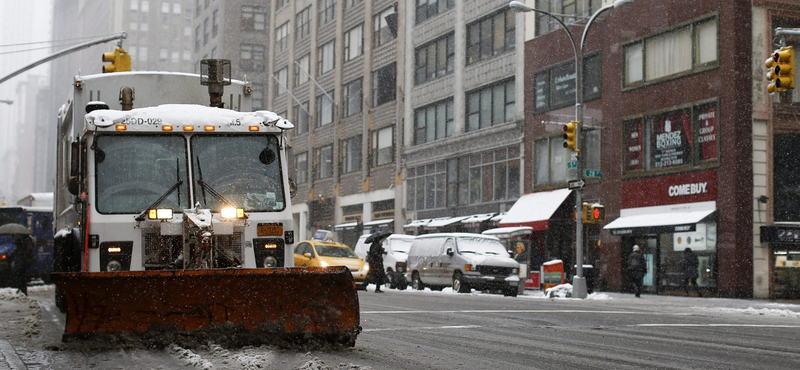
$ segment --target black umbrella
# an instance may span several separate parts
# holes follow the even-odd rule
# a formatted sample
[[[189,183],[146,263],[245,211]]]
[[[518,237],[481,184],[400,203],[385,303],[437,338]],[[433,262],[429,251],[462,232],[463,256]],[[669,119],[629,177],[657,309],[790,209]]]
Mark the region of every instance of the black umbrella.
[[[365,243],[372,243],[378,241],[378,242],[392,234],[392,232],[383,230],[374,233],[369,236],[365,241]]]

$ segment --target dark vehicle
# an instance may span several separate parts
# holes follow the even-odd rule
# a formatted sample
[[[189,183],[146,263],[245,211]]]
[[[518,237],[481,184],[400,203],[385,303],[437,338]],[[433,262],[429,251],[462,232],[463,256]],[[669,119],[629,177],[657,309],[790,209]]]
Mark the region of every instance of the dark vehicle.
[[[12,206],[8,207],[0,207],[0,226],[10,223],[17,223],[27,226],[34,241],[34,264],[28,271],[29,278],[41,278],[45,283],[49,283],[53,264],[53,231],[52,220],[53,210],[49,207]],[[0,286],[7,287],[11,253],[16,249],[15,235],[0,235]]]

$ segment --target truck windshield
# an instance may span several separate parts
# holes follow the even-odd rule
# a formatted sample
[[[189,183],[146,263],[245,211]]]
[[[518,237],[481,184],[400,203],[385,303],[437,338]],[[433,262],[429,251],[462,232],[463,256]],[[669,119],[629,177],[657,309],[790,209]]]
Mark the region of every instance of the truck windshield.
[[[240,207],[250,212],[281,211],[285,208],[283,185],[278,143],[278,138],[273,135],[195,135],[191,140],[192,160],[194,179],[194,196],[197,202],[215,212],[226,206]]]
[[[508,253],[503,245],[499,241],[485,238],[469,238],[466,237],[458,239],[458,245],[459,253],[463,254],[467,253],[471,254],[488,255],[495,255],[508,256]]]
[[[140,213],[166,193],[180,180],[184,182],[175,190],[158,206],[177,209],[189,208],[188,183],[186,168],[186,146],[184,137],[176,135],[165,136],[149,135],[98,135],[95,140],[94,150],[95,156],[97,198],[96,205],[99,212],[107,214]]]

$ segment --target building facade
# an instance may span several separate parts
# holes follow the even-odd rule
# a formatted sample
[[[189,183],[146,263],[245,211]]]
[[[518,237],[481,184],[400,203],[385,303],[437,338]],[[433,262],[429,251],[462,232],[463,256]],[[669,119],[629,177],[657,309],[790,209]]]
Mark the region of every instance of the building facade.
[[[629,289],[625,260],[635,244],[642,248],[649,264],[644,284],[647,291],[662,294],[683,294],[683,250],[691,249],[700,259],[698,284],[711,295],[730,297],[775,297],[792,277],[790,268],[794,248],[778,241],[764,243],[760,226],[779,221],[794,221],[790,209],[795,209],[790,189],[792,160],[785,155],[793,137],[787,119],[795,113],[796,94],[792,91],[773,98],[766,94],[764,59],[779,41],[772,37],[774,28],[796,26],[797,5],[786,2],[639,0],[628,7],[605,11],[587,33],[583,57],[583,85],[585,118],[582,122],[586,187],[581,189],[584,202],[604,204],[607,220],[585,226],[585,262],[593,265],[595,282],[610,290],[625,291]],[[534,36],[526,44],[526,143],[525,160],[532,165],[525,172],[525,192],[542,192],[565,187],[575,174],[561,164],[575,161],[575,154],[560,147],[563,141],[560,125],[574,119],[575,57],[564,30],[546,16],[530,16]],[[536,0],[536,8],[556,13],[570,13],[556,7],[560,2]],[[565,21],[576,35],[581,35],[587,18],[576,17]],[[561,233],[556,244],[574,244],[574,234]],[[556,257],[560,250],[547,245],[541,251],[546,259]],[[774,225],[768,232],[782,235],[785,231]],[[565,208],[574,207],[574,197],[565,199]],[[782,184],[785,194],[775,194],[776,184]]]

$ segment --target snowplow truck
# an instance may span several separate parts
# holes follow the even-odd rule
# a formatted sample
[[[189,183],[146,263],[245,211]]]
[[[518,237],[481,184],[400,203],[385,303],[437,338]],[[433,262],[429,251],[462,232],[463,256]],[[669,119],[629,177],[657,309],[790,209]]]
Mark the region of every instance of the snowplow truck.
[[[63,341],[111,335],[165,338],[165,333],[201,339],[211,335],[222,335],[242,344],[315,340],[352,347],[361,329],[357,294],[351,273],[346,267],[302,268],[293,266],[294,223],[291,211],[292,182],[288,176],[286,131],[294,125],[269,110],[252,111],[250,84],[217,73],[226,68],[226,60],[203,60],[200,74],[156,72],[120,72],[75,77],[71,96],[58,113],[57,150],[54,207],[54,272],[51,276],[56,286],[56,306],[67,314]]]

